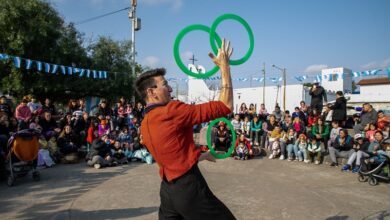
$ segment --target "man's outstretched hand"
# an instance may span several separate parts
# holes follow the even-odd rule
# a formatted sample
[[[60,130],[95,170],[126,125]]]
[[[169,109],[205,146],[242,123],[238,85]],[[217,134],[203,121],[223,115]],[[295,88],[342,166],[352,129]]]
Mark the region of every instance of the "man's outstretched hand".
[[[215,64],[221,68],[229,65],[229,60],[233,52],[233,48],[231,48],[230,43],[231,42],[224,40],[226,39],[222,39],[222,41],[221,48],[218,49],[218,53],[217,56],[214,56],[214,54],[210,52],[208,55],[212,59]]]
[[[201,154],[198,160],[199,162],[205,160],[212,162],[216,162],[216,160],[214,156],[209,152],[211,151],[206,151],[208,152],[201,153]]]

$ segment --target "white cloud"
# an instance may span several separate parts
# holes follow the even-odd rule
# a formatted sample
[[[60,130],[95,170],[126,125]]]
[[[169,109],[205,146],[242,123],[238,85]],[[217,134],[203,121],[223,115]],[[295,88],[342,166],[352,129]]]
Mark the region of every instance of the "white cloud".
[[[153,56],[150,56],[146,57],[143,61],[144,65],[145,65],[151,68],[156,68],[160,62],[160,59],[157,57]]]
[[[181,8],[183,4],[183,0],[143,0],[142,2],[146,4],[151,6],[166,5],[166,4],[171,6],[173,8],[171,9],[177,10]]]
[[[304,71],[306,73],[316,73],[321,72],[321,70],[329,67],[328,65],[324,64],[313,64],[315,65],[311,65],[307,67]]]
[[[390,58],[388,58],[382,61],[373,61],[368,63],[361,66],[361,68],[365,70],[372,69],[381,68],[379,69],[385,68],[389,66],[390,66]]]

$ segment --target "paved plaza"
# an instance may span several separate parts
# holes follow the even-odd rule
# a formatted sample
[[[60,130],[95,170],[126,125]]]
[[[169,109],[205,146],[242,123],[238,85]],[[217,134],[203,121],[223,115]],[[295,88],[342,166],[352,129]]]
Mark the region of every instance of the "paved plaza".
[[[238,219],[390,219],[390,185],[382,183],[377,186],[371,186],[367,183],[358,183],[356,174],[348,173],[342,173],[339,168],[332,168],[327,165],[317,165],[266,159],[255,159],[247,161],[236,161],[229,158],[215,163],[207,162],[201,162],[200,167],[211,189],[231,210]],[[10,188],[3,181],[0,185],[0,215],[2,220],[7,219],[156,219],[159,205],[159,179],[156,165],[149,165],[137,163],[98,170],[86,167],[84,163],[77,164],[59,165],[53,168],[41,170],[41,182],[35,182],[29,177],[18,179],[15,186]]]

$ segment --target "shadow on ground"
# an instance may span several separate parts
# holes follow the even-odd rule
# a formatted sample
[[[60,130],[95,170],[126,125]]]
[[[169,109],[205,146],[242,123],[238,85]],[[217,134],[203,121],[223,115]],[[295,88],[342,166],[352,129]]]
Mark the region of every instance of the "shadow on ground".
[[[121,174],[139,165],[139,163],[135,163],[118,167],[105,168],[100,170],[90,169],[86,169],[85,163],[71,164],[61,165],[48,169],[41,170],[41,181],[35,182],[28,176],[18,179],[14,187],[8,187],[5,183],[0,185],[0,213],[6,213],[12,210],[21,210],[12,218],[25,219],[37,218],[41,219],[44,216],[52,216],[54,212],[63,210],[63,206],[67,207],[71,207],[72,201],[97,186],[113,177]],[[144,210],[148,211],[153,208],[140,208],[140,210],[135,210],[134,213],[140,213]],[[119,210],[119,214],[129,214],[130,210]],[[18,197],[26,196],[26,194],[30,194],[29,198],[21,201]],[[113,212],[118,210],[104,210],[99,212]],[[95,215],[95,212],[91,212],[91,215]],[[5,220],[12,216],[6,216]]]
[[[158,207],[139,207],[139,208],[117,209],[105,210],[93,211],[89,211],[73,210],[65,212],[62,212],[52,217],[51,219],[55,220],[70,219],[74,220],[77,219],[92,219],[96,220],[103,219],[125,219],[137,217],[149,214],[158,211]]]

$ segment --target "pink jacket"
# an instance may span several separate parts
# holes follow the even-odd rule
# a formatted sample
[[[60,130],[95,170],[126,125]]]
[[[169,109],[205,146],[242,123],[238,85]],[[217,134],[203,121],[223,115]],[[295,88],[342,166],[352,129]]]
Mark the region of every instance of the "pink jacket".
[[[31,112],[30,108],[26,105],[27,106],[18,105],[15,112],[15,116],[17,120],[30,120],[31,118]]]

